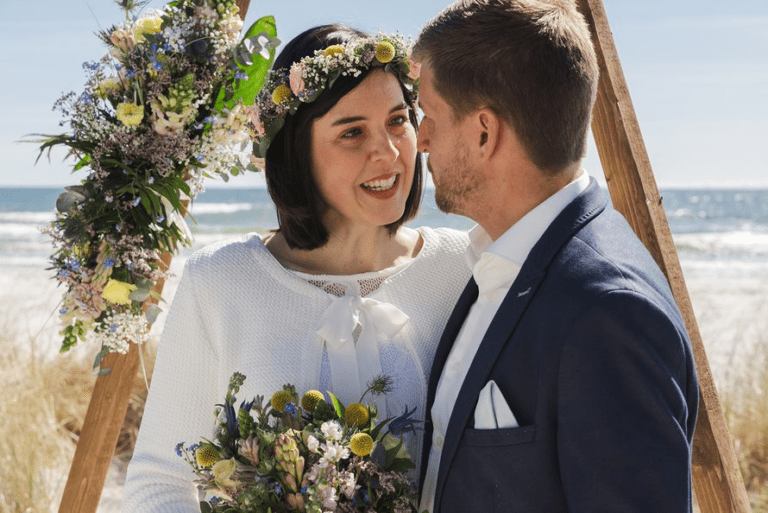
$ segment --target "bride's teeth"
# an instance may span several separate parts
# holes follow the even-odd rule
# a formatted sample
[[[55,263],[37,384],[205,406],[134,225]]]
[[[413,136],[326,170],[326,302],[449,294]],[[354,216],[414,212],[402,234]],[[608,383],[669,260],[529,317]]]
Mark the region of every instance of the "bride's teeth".
[[[369,190],[378,191],[382,191],[390,189],[394,184],[397,178],[397,174],[391,178],[387,180],[376,180],[368,182],[362,184],[363,187]]]

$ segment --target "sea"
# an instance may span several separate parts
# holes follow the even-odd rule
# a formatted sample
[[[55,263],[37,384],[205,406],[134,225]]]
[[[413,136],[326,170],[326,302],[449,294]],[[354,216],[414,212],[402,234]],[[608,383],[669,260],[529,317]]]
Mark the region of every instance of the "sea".
[[[663,204],[680,260],[686,273],[703,273],[721,278],[768,278],[768,190],[692,189],[661,189]],[[62,188],[0,188],[0,266],[32,267],[46,267],[52,250],[50,239],[39,229],[54,220],[55,202]],[[225,238],[253,231],[265,231],[277,226],[274,207],[266,190],[259,188],[210,188],[195,199],[191,209],[192,217],[186,219],[195,238],[192,248],[182,248],[181,256],[188,255],[190,251]],[[467,218],[442,213],[435,207],[432,191],[427,190],[418,217],[410,222],[410,226],[445,226],[465,230],[475,224]]]

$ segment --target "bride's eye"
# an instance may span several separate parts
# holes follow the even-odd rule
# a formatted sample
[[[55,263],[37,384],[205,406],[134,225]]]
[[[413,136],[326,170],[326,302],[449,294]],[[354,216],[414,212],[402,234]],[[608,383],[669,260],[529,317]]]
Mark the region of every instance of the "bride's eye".
[[[407,122],[408,122],[408,117],[404,115],[397,115],[390,120],[390,126],[398,126],[402,125]]]
[[[353,139],[358,137],[362,135],[363,133],[362,129],[355,127],[342,133],[341,136],[342,139]]]

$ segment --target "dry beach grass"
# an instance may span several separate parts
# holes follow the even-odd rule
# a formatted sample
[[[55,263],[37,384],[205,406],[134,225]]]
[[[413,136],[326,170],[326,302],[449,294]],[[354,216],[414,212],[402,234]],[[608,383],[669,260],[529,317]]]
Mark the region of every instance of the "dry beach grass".
[[[0,374],[0,513],[31,513],[56,512],[95,379],[91,366],[93,348],[84,347],[70,355],[55,355],[56,319],[51,319],[41,332],[40,328],[59,300],[60,293],[44,271],[35,269],[0,269],[0,364],[3,370]],[[755,512],[768,512],[768,330],[768,288],[758,279],[737,282],[701,278],[698,274],[688,285],[728,423]],[[141,376],[137,376],[135,391],[99,510],[103,513],[117,511],[125,463],[129,460],[139,423],[146,391]],[[170,300],[177,281],[170,280],[165,297]]]

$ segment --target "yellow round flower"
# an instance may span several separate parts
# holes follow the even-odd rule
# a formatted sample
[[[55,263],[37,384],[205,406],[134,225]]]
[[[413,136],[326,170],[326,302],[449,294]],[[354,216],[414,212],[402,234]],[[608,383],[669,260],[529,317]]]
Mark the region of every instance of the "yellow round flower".
[[[275,104],[279,105],[294,96],[289,86],[283,84],[279,86],[273,91],[272,95],[272,99]]]
[[[302,408],[307,411],[314,411],[315,408],[318,402],[324,400],[324,396],[320,391],[316,390],[309,390],[302,396],[301,403]]]
[[[345,408],[345,421],[348,426],[365,426],[370,421],[370,416],[367,408],[363,405],[359,403],[353,403]]]
[[[369,455],[373,449],[373,439],[366,433],[357,433],[351,437],[349,445],[350,450],[356,455],[362,457]]]
[[[102,292],[102,298],[112,303],[122,305],[129,305],[131,301],[129,295],[137,288],[136,285],[131,284],[112,279],[109,279]]]
[[[286,406],[292,399],[291,395],[287,391],[283,390],[279,390],[272,395],[271,401],[271,405],[274,410],[280,412],[284,412]]]
[[[195,458],[198,465],[202,467],[210,467],[218,461],[219,457],[218,451],[214,447],[210,445],[204,444],[199,447],[195,452]]]
[[[343,46],[339,45],[331,45],[324,50],[323,53],[324,56],[331,56],[337,54],[343,54],[344,50]]]
[[[119,103],[116,109],[116,116],[125,126],[132,127],[138,126],[141,122],[144,116],[144,107],[133,103]]]
[[[388,41],[381,41],[376,45],[375,49],[375,53],[377,60],[383,64],[390,62],[395,56],[396,51],[394,45]]]

